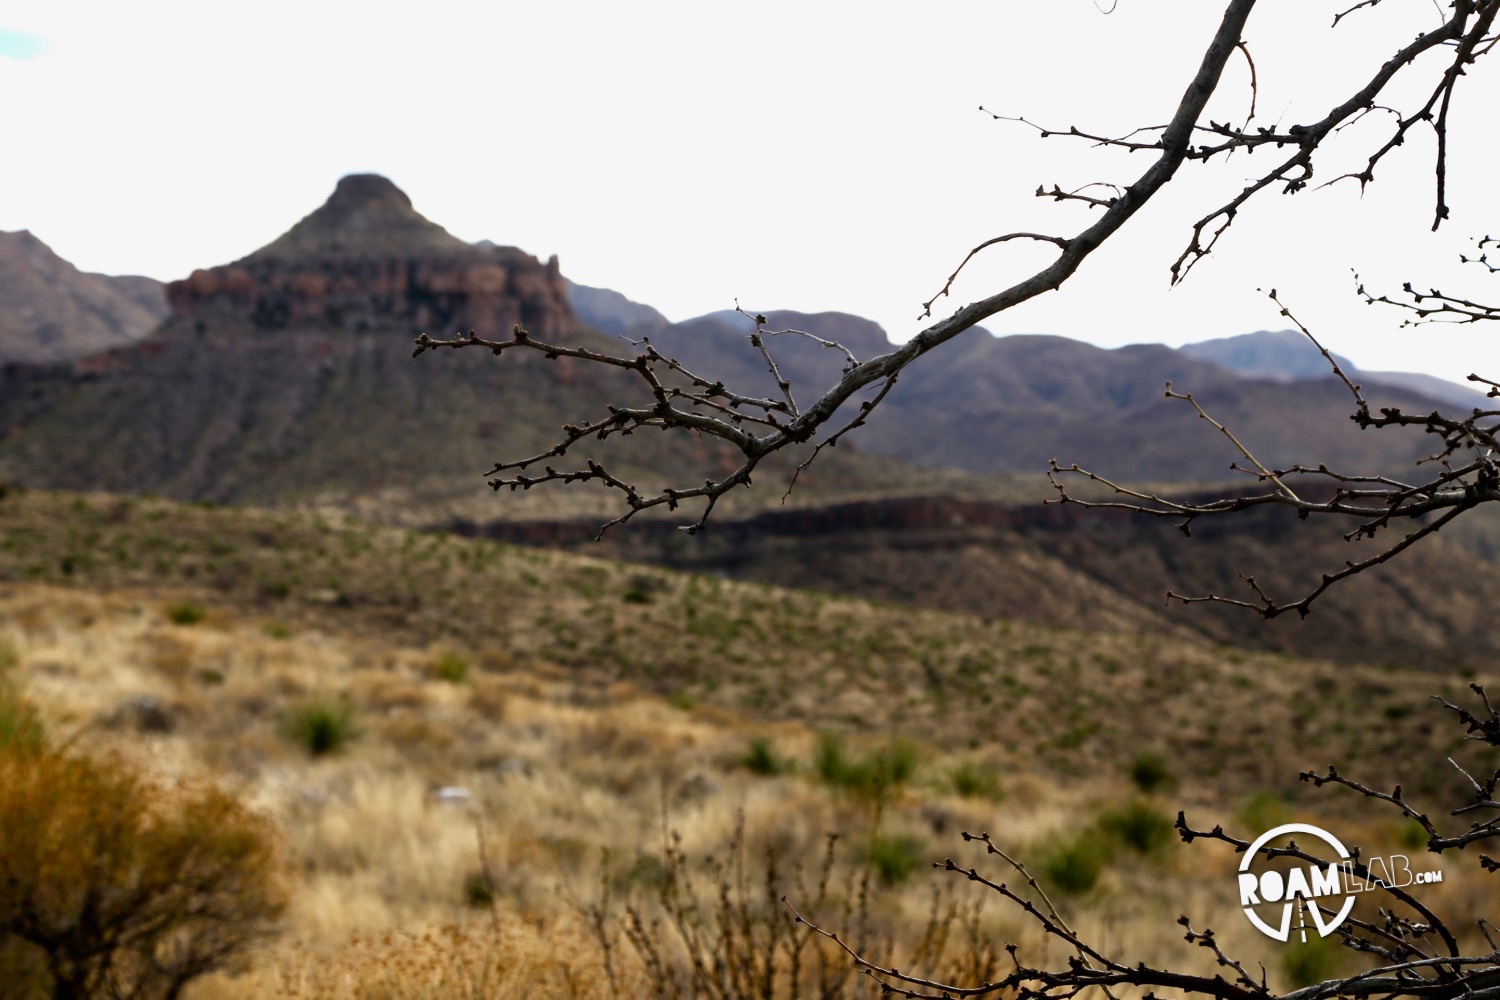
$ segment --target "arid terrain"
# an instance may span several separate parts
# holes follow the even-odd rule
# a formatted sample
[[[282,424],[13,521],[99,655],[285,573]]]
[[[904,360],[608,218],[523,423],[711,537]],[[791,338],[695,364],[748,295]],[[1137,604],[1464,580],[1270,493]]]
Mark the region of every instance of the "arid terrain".
[[[1359,667],[1240,651],[1186,636],[1067,629],[918,609],[304,515],[13,489],[0,502],[0,652],[7,679],[40,707],[51,731],[83,753],[115,753],[165,784],[190,776],[223,784],[275,822],[292,899],[283,931],[240,975],[201,982],[192,996],[357,996],[598,995],[612,974],[627,996],[658,984],[627,937],[632,911],[671,964],[685,960],[662,889],[691,879],[705,927],[720,918],[720,882],[749,934],[796,933],[776,897],[903,967],[925,961],[938,975],[982,975],[980,943],[1047,947],[1025,914],[928,865],[950,855],[1003,881],[1008,871],[961,835],[986,831],[1030,869],[1073,924],[1135,957],[1196,961],[1165,929],[1184,911],[1287,983],[1328,969],[1337,955],[1270,945],[1235,911],[1232,852],[1210,844],[1180,845],[1168,826],[1176,812],[1244,834],[1291,816],[1325,822],[1368,850],[1421,852],[1411,828],[1353,796],[1296,782],[1296,771],[1348,760],[1361,778],[1439,803],[1463,794],[1445,757],[1461,753],[1461,731],[1428,696],[1464,699],[1464,677],[1396,666]],[[312,706],[348,720],[347,741],[315,754],[288,722]],[[805,944],[802,975],[869,990],[829,942]],[[1456,875],[1431,895],[1461,909],[1479,886]],[[954,904],[948,949],[923,937]],[[827,834],[838,833],[831,878],[817,889]]]

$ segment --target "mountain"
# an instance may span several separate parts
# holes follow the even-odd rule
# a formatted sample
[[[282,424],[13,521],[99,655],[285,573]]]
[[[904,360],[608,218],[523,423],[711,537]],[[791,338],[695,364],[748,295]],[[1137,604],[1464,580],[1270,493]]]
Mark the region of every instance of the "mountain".
[[[982,474],[1009,472],[1040,474],[1052,458],[1134,481],[1206,481],[1226,478],[1231,462],[1245,462],[1228,440],[1201,422],[1187,402],[1164,398],[1165,382],[1193,396],[1267,464],[1282,467],[1301,462],[1380,471],[1405,470],[1429,448],[1420,433],[1362,432],[1348,419],[1353,407],[1346,388],[1332,376],[1298,379],[1246,377],[1210,360],[1160,345],[1135,345],[1108,350],[1060,337],[1023,335],[995,338],[978,329],[919,359],[900,375],[896,388],[851,438],[859,449],[930,467],[956,468]],[[799,330],[819,340],[785,332],[766,341],[799,402],[807,403],[839,379],[848,357],[836,342],[862,361],[892,348],[879,325],[841,313],[804,314],[784,311],[769,314],[766,330]],[[657,348],[695,372],[710,372],[746,396],[773,394],[777,388],[759,351],[749,344],[739,317],[713,315],[645,332]],[[1425,411],[1443,404],[1406,388],[1386,386],[1380,403]]]
[[[418,523],[436,518],[432,508],[449,502],[497,510],[599,508],[607,500],[597,491],[542,490],[496,498],[480,487],[495,460],[548,451],[564,423],[602,414],[630,374],[524,350],[500,362],[483,351],[411,353],[414,335],[472,329],[496,337],[523,323],[536,337],[605,350],[619,346],[586,325],[569,306],[557,258],[542,262],[514,247],[468,245],[417,213],[408,196],[383,176],[354,175],[341,179],[326,202],[269,244],[227,265],[197,270],[166,288],[172,314],[153,335],[131,345],[52,367],[14,366],[0,370],[0,478],[38,486],[161,494],[172,498],[262,504],[317,502]],[[707,472],[730,471],[727,446],[660,435],[637,435],[621,440],[580,442],[575,454],[598,457],[631,478],[700,481]],[[804,482],[808,489],[867,490],[901,481],[888,462],[840,451]],[[794,464],[791,456],[766,468],[773,482]]]
[[[1239,374],[1281,381],[1324,378],[1332,372],[1329,363],[1303,334],[1291,330],[1257,332],[1187,344],[1179,349],[1184,354],[1213,362]],[[1348,359],[1336,354],[1334,358],[1347,373],[1356,368]]]
[[[405,194],[382,176],[344,177],[325,203],[270,244],[227,265],[202,269],[166,287],[172,314],[153,335],[132,345],[43,371],[16,367],[0,378],[0,474],[23,482],[127,492],[153,491],[178,498],[267,503],[324,496],[365,497],[418,484],[478,484],[495,453],[539,446],[555,426],[576,415],[567,381],[589,377],[532,357],[503,367],[478,352],[411,359],[411,341],[417,332],[477,328],[493,334],[524,322],[541,336],[567,336],[583,328],[568,306],[556,259],[543,263],[511,247],[473,248],[419,215]],[[504,394],[524,383],[527,393],[508,406]],[[525,419],[506,419],[524,408]]]
[[[564,278],[569,303],[577,314],[585,323],[602,332],[616,334],[671,325],[665,316],[650,306],[635,302],[612,290],[581,285]]]
[[[175,322],[191,318],[197,324],[251,325],[260,330],[319,328],[361,331],[376,326],[398,326],[413,333],[424,330],[444,336],[454,330],[474,328],[501,335],[520,322],[542,337],[557,336],[579,325],[570,307],[555,256],[545,266],[515,247],[476,247],[454,237],[416,212],[408,196],[383,176],[353,175],[343,178],[325,204],[268,245],[231,264],[193,272],[187,279],[169,284],[167,291]]]
[[[0,234],[0,363],[46,364],[67,361],[144,338],[168,313],[163,284],[142,276],[113,277],[81,272],[27,230]]]
[[[1329,363],[1304,335],[1296,330],[1259,332],[1189,344],[1178,349],[1186,354],[1211,361],[1239,374],[1284,381],[1327,378],[1332,373]],[[1364,386],[1396,389],[1463,409],[1485,405],[1483,392],[1472,387],[1421,373],[1369,371],[1357,367],[1348,359],[1336,354],[1334,358],[1353,381]],[[1382,401],[1371,401],[1377,405],[1389,405]]]

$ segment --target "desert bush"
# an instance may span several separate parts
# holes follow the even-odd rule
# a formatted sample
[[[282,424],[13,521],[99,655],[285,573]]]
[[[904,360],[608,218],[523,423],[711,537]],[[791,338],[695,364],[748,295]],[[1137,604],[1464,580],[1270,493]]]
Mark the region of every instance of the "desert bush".
[[[1174,836],[1174,827],[1171,819],[1145,801],[1135,800],[1123,806],[1105,813],[1099,818],[1098,825],[1100,832],[1122,845],[1140,854],[1146,855],[1155,853],[1171,842]]]
[[[1331,937],[1309,936],[1306,941],[1299,941],[1294,937],[1281,956],[1281,965],[1291,986],[1295,988],[1302,988],[1334,979],[1345,964],[1349,952],[1345,950],[1337,936]]]
[[[1165,761],[1158,753],[1148,751],[1137,756],[1130,766],[1129,773],[1130,780],[1142,792],[1147,794],[1160,790],[1166,791],[1175,787],[1176,782]]]
[[[442,654],[435,662],[432,668],[433,675],[438,679],[449,683],[458,684],[464,683],[468,677],[469,665],[467,660],[456,653],[450,651]]]
[[[165,613],[169,621],[174,624],[183,626],[201,623],[207,616],[207,609],[199,602],[188,600],[171,602],[165,609]]]
[[[1048,884],[1068,893],[1078,895],[1092,890],[1096,884],[1110,852],[1109,845],[1101,841],[1098,835],[1089,830],[1057,846],[1044,858],[1042,869]]]
[[[177,996],[185,984],[211,971],[236,968],[250,947],[273,931],[287,899],[278,874],[275,841],[270,825],[220,790],[186,784],[164,789],[146,782],[120,761],[71,754],[48,746],[42,725],[21,702],[10,705],[14,730],[34,735],[0,742],[0,886],[0,968],[8,977],[6,995],[72,997],[164,998]]]
[[[909,740],[899,739],[865,757],[851,757],[838,733],[824,732],[820,736],[813,762],[813,769],[820,779],[831,786],[880,802],[887,801],[914,778],[922,763],[921,750]]]
[[[353,705],[319,698],[295,704],[288,712],[284,721],[284,729],[289,738],[305,747],[312,756],[320,756],[337,751],[357,736],[360,729]]]
[[[768,737],[756,736],[751,738],[746,754],[740,759],[740,763],[754,774],[765,776],[774,776],[790,772],[793,768],[793,762],[782,757],[776,753],[774,745]]]
[[[985,763],[965,760],[950,768],[947,773],[948,784],[956,794],[964,798],[999,798],[999,775],[993,765]]]
[[[868,861],[884,886],[893,886],[903,882],[927,861],[923,842],[911,837],[877,834],[870,839],[867,855]]]

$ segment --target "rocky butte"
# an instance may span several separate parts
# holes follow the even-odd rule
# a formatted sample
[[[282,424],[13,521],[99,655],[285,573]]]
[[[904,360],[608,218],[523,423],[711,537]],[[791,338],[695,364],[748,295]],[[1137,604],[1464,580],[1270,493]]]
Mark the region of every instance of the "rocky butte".
[[[556,336],[575,324],[556,256],[543,264],[517,248],[467,244],[416,212],[408,196],[382,175],[360,174],[343,177],[326,203],[270,244],[231,264],[197,271],[167,287],[167,295],[174,317],[194,319],[200,333],[222,321],[269,331],[291,327],[364,330],[393,321],[411,329],[443,334],[472,328],[497,336],[519,323],[541,336]]]

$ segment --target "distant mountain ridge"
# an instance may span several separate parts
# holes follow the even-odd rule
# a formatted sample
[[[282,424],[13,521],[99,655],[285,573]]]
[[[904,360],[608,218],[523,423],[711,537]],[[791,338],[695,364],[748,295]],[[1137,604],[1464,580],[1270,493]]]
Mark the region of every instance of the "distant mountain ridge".
[[[0,475],[44,485],[154,491],[191,499],[272,501],[294,496],[352,497],[371,490],[415,490],[428,481],[473,482],[496,461],[551,449],[560,425],[597,412],[620,396],[619,372],[524,352],[499,364],[473,351],[410,359],[410,339],[418,332],[477,331],[502,337],[517,323],[544,337],[619,350],[603,331],[649,338],[659,350],[752,396],[777,392],[764,360],[745,338],[746,316],[721,312],[676,324],[615,292],[567,283],[556,257],[544,263],[513,247],[464,243],[416,211],[409,198],[384,176],[354,174],[340,180],[326,202],[272,242],[227,265],[197,270],[166,288],[172,314],[156,334],[127,348],[81,358],[65,371],[9,371],[0,387]],[[1225,364],[1264,370],[1267,356],[1288,357],[1301,345],[1298,373],[1311,373],[1319,354],[1293,335],[1260,333],[1191,351],[1144,344],[1109,351],[1055,336],[992,337],[978,329],[912,364],[868,423],[819,460],[835,479],[878,490],[886,479],[875,456],[979,474],[1019,473],[1038,478],[1052,458],[1139,483],[1222,480],[1240,456],[1182,403],[1162,398],[1166,380],[1197,398],[1271,466],[1323,461],[1364,472],[1402,471],[1429,447],[1420,434],[1362,433],[1350,422],[1348,393],[1334,378],[1248,378]],[[891,346],[879,325],[849,314],[772,312],[768,329],[802,329],[820,340],[788,334],[768,341],[801,404],[839,379],[848,357],[832,341],[865,359]],[[652,478],[733,461],[722,444],[638,435],[609,443],[607,452]],[[1380,401],[1420,411],[1445,403],[1393,385]]]
[[[1330,374],[1295,379],[1246,376],[1220,363],[1161,345],[1136,345],[1110,350],[1056,336],[1024,335],[994,338],[980,328],[921,358],[900,375],[897,386],[850,439],[855,447],[917,464],[979,473],[1042,472],[1052,458],[1137,481],[1206,481],[1228,477],[1231,462],[1244,460],[1222,436],[1209,433],[1186,404],[1164,398],[1164,383],[1191,393],[1270,465],[1323,462],[1351,468],[1404,471],[1429,448],[1420,434],[1363,433],[1350,421],[1351,401],[1346,388]],[[630,336],[648,336],[655,347],[698,373],[711,372],[739,393],[765,395],[776,391],[763,357],[748,343],[743,316],[720,313],[668,325],[657,323],[630,330]],[[840,378],[847,356],[813,340],[786,333],[768,342],[798,401],[806,403]],[[796,329],[845,346],[863,361],[892,347],[879,325],[845,313],[769,312],[767,330]],[[1422,412],[1448,404],[1410,389],[1387,384],[1380,402]],[[1286,336],[1268,335],[1275,352],[1291,349]],[[1303,340],[1304,352],[1321,362],[1320,354]],[[1266,337],[1250,334],[1252,345]]]
[[[114,277],[82,272],[27,230],[0,234],[0,363],[49,364],[62,362],[137,341],[151,332],[169,312],[162,283],[143,276]]]
[[[1328,361],[1299,331],[1285,330],[1258,332],[1188,344],[1179,349],[1184,353],[1215,362],[1232,371],[1251,376],[1290,381],[1327,378],[1332,371]],[[1484,393],[1472,387],[1421,373],[1368,371],[1359,368],[1347,358],[1334,354],[1334,358],[1345,372],[1357,382],[1394,387],[1462,407],[1483,405]]]

